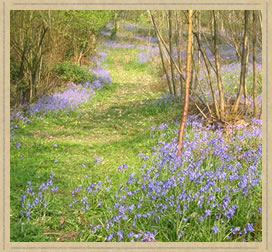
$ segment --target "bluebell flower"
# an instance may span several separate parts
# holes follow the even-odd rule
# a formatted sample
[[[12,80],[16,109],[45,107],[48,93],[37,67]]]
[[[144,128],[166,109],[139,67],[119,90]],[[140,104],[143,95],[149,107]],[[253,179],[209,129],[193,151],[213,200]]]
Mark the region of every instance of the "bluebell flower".
[[[58,186],[55,186],[57,187],[51,188],[51,191],[54,192],[58,190]]]
[[[119,236],[118,241],[121,241],[123,238],[123,233],[125,233],[121,230],[119,230],[116,234]]]
[[[21,145],[19,142],[15,142],[16,148],[19,149]]]
[[[135,235],[135,233],[131,231],[131,232],[128,233],[127,236],[129,239],[130,237]]]
[[[96,225],[98,226],[94,226],[91,231],[93,232],[97,232],[95,231],[101,227],[101,225]]]
[[[29,220],[31,215],[31,212],[27,211],[26,214],[25,212],[27,220]]]
[[[96,163],[100,163],[102,160],[100,158],[96,157],[94,157]]]
[[[235,209],[231,208],[228,208],[226,212],[225,211],[225,215],[229,220],[235,213]]]
[[[253,224],[249,223],[248,223],[246,227],[244,229],[244,233],[246,233],[250,231],[253,232],[255,231],[253,227]]]
[[[143,242],[154,242],[155,240],[154,234],[150,232],[146,232],[145,234],[144,232],[143,238],[140,240]]]
[[[21,197],[21,202],[23,203],[25,200],[27,196],[28,195],[24,195],[22,196]]]
[[[217,226],[213,226],[212,229],[213,230],[215,234],[219,231],[218,230]]]
[[[236,228],[231,228],[230,231],[235,235],[239,230],[240,232],[240,227],[234,227]]]
[[[205,215],[210,216],[211,215],[211,211],[208,209],[206,210],[205,211]]]
[[[178,240],[184,235],[184,231],[180,231],[182,232],[179,232],[178,236]]]
[[[109,234],[106,238],[106,241],[111,241],[114,236],[114,233]]]

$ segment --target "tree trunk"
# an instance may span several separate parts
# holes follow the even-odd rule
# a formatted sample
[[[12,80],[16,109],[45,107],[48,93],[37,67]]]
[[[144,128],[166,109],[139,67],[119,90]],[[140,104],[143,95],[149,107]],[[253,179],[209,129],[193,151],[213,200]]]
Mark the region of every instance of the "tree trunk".
[[[163,51],[161,43],[162,43],[159,36],[158,31],[156,28],[156,25],[152,15],[150,11],[149,13],[151,18],[151,20],[155,29],[155,33],[158,41],[159,50],[162,64],[163,69],[166,76],[168,86],[170,94],[173,95],[173,91],[169,75],[168,74],[165,64],[163,53]]]
[[[201,53],[199,48],[198,51],[198,58],[196,66],[196,76],[194,84],[194,89],[197,89],[197,87],[199,83],[199,79],[200,65]],[[200,26],[201,22],[200,24],[201,13],[202,12],[198,11],[197,22],[197,31],[199,38],[200,41],[201,39],[200,34],[200,30],[201,30]]]
[[[249,50],[249,45],[247,45],[246,52],[246,59],[244,73],[243,78],[243,82],[244,98],[244,106],[246,110],[248,103],[248,97],[247,82],[247,75],[248,69],[247,65],[248,66]]]
[[[158,29],[153,16],[149,10],[148,12],[151,18],[152,23],[155,29],[155,31],[157,35],[158,41],[160,41],[163,46],[165,53],[165,55],[169,57],[169,64],[170,66],[170,61],[172,62],[175,67],[181,78],[185,81],[185,78],[182,73],[180,68],[178,67],[173,58],[173,56],[172,58],[165,42],[162,37]]]
[[[210,69],[210,67],[206,53],[201,44],[200,38],[200,34],[198,33],[194,33],[194,34],[196,37],[198,43],[199,49],[200,53],[201,51],[202,57],[203,57],[207,72],[209,84],[211,91],[212,96],[215,110],[215,113],[218,119],[220,119],[220,117],[218,105],[215,94],[212,81],[212,77]]]
[[[245,10],[244,15],[245,20],[244,29],[243,47],[242,54],[241,63],[240,82],[238,95],[234,105],[233,106],[232,111],[233,113],[237,113],[242,95],[243,94],[243,90],[245,87],[246,72],[248,57],[248,12],[249,11]]]
[[[115,11],[114,18],[114,28],[112,29],[111,36],[110,35],[111,39],[115,39],[117,34],[117,32],[119,28],[118,12],[119,11]]]
[[[166,69],[163,55],[162,50],[161,43],[159,39],[157,37],[158,41],[159,49],[162,65],[163,69],[166,76],[169,90],[170,94],[173,95],[173,92],[171,83],[168,73]]]
[[[257,19],[256,17],[256,13],[253,9],[253,44],[252,42],[253,48],[253,117],[257,118],[258,109],[257,98],[257,78],[256,61],[257,52],[256,49],[256,36],[257,38],[256,29],[257,29],[256,26]]]
[[[225,120],[225,103],[224,92],[222,83],[221,72],[221,67],[219,58],[218,39],[218,30],[216,18],[215,11],[212,11],[213,15],[214,31],[214,50],[215,62],[216,70],[217,86],[219,91],[220,105],[220,112],[219,110],[220,116],[220,120],[223,121]]]
[[[172,38],[172,32],[173,34],[172,27],[172,12],[170,9],[168,12],[169,31],[169,47],[170,57],[174,58],[173,57],[173,53]],[[174,96],[177,96],[177,92],[175,78],[174,66],[172,61],[170,61],[171,77],[174,93]]]
[[[191,56],[192,48],[192,20],[193,10],[189,10],[188,13],[188,30],[187,49],[186,69],[186,76],[184,94],[184,105],[181,122],[179,131],[178,142],[178,149],[177,156],[180,156],[182,152],[184,138],[184,134],[187,117],[188,113],[189,101],[189,90],[190,86],[191,68],[191,60],[192,54]]]
[[[181,26],[182,22],[182,18],[180,15],[180,21],[179,18],[178,11],[176,11],[176,32],[177,34],[176,39],[176,43],[177,55],[178,65],[179,69],[182,69],[181,53],[182,49],[183,36]],[[180,76],[179,80],[180,90],[180,95],[182,98],[183,92],[183,80],[181,76]]]

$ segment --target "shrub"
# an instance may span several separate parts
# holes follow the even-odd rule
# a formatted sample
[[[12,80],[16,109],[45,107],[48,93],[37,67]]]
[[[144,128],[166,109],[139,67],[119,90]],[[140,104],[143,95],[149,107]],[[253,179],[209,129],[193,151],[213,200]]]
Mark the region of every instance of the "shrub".
[[[94,79],[93,75],[91,72],[90,73],[86,67],[80,66],[67,61],[63,63],[60,62],[58,63],[54,66],[53,71],[64,81],[71,81],[75,83],[82,83],[88,81],[93,81]]]

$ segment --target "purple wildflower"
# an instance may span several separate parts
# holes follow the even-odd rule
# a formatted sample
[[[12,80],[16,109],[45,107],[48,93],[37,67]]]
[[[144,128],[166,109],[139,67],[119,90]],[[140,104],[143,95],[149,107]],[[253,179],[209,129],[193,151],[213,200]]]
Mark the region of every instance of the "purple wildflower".
[[[213,230],[215,234],[219,231],[218,230],[217,226],[213,226],[212,229]]]
[[[144,232],[143,238],[140,240],[143,242],[154,242],[155,240],[154,234],[150,232],[146,232],[145,234]]]
[[[106,241],[111,241],[114,236],[114,233],[109,234],[106,238]]]
[[[117,233],[118,237],[119,235],[118,241],[121,241],[123,238],[123,233],[125,233],[121,230],[120,229]]]

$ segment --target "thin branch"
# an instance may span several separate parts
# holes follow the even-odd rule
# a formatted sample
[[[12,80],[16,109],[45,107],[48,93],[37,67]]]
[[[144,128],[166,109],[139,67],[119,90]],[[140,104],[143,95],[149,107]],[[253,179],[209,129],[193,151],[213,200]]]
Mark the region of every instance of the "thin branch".
[[[210,122],[210,121],[203,111],[199,108],[199,107],[195,102],[195,105],[204,118],[209,122]]]

